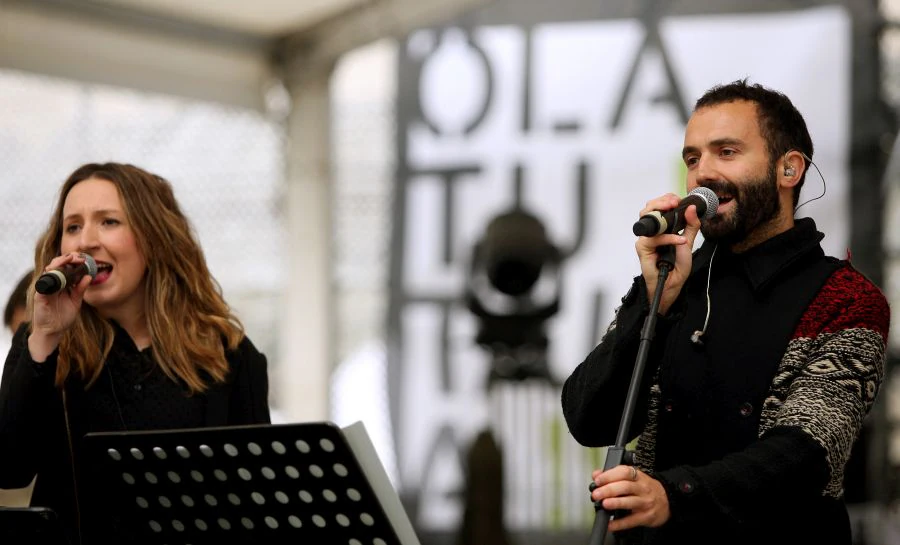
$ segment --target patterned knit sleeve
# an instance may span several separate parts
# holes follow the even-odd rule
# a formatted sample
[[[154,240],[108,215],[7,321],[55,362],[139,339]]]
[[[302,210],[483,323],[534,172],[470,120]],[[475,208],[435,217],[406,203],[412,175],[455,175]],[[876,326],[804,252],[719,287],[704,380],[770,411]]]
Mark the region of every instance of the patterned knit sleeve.
[[[889,310],[885,297],[873,284],[851,267],[846,266],[833,274],[806,311],[789,344],[762,410],[759,440],[744,449],[704,466],[679,466],[656,473],[668,492],[673,524],[712,523],[717,520],[753,524],[771,520],[773,502],[781,498],[791,498],[791,503],[783,507],[794,516],[799,507],[813,505],[816,498],[836,502],[842,495],[843,471],[864,419],[874,401],[884,375],[884,356],[889,324]]]
[[[879,289],[851,266],[839,270],[829,279],[804,315],[790,343],[762,412],[762,422],[769,423],[760,430],[761,437],[775,429],[787,427],[802,430],[825,450],[830,479],[822,494],[833,497],[841,497],[843,472],[866,415],[872,406],[884,377],[885,349],[890,317],[887,301]]]

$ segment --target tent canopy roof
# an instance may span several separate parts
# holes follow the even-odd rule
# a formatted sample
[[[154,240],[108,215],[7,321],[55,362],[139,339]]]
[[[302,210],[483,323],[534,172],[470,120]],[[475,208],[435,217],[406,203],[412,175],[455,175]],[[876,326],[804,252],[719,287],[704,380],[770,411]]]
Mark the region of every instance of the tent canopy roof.
[[[211,27],[218,27],[236,33],[243,33],[264,37],[276,37],[314,26],[323,21],[364,4],[370,0],[256,0],[249,2],[230,0],[225,1],[215,0],[95,0],[95,3],[103,5],[112,10],[145,14],[167,19],[183,21]]]
[[[293,87],[298,81],[326,76],[341,54],[386,37],[399,37],[414,29],[446,20],[489,0],[255,0],[251,2],[231,0],[0,0],[0,67],[98,84],[108,84],[265,111],[265,96],[274,81]]]

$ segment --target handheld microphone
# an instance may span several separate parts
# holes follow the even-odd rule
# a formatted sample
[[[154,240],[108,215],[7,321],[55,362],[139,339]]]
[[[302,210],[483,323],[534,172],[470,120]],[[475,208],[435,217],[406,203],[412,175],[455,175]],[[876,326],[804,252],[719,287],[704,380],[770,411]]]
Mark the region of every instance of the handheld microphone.
[[[53,294],[69,286],[77,285],[86,274],[93,279],[97,273],[97,265],[94,259],[88,254],[80,254],[86,261],[80,264],[68,264],[64,265],[60,268],[51,270],[42,274],[35,284],[36,291],[44,295],[48,295]]]
[[[684,212],[689,205],[696,205],[698,217],[702,219],[710,219],[715,216],[719,203],[718,198],[713,191],[705,187],[697,187],[681,200],[676,208],[664,212],[654,211],[643,216],[633,225],[633,233],[637,236],[656,236],[662,234],[678,233],[686,227],[687,223],[684,217]]]

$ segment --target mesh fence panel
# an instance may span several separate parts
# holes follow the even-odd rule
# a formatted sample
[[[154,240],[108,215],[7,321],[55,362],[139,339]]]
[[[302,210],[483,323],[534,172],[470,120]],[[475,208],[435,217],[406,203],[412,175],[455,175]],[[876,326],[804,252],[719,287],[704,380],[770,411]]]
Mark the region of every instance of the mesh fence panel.
[[[282,212],[278,207],[283,189],[283,132],[281,126],[256,112],[128,90],[68,81],[4,70],[0,72],[0,103],[4,108],[0,121],[0,231],[0,251],[5,259],[0,271],[0,292],[3,304],[21,275],[32,266],[35,243],[51,214],[59,188],[69,174],[83,163],[112,161],[134,164],[168,179],[205,252],[210,269],[222,287],[226,299],[243,322],[251,339],[273,362],[277,361],[276,323],[278,287],[283,276],[282,253],[284,238]],[[5,329],[0,337],[0,349],[5,355],[11,336]]]
[[[331,114],[333,173],[332,200],[333,241],[334,337],[335,372],[332,376],[331,401],[331,419],[341,426],[359,420],[363,421],[385,468],[396,485],[396,466],[388,403],[387,363],[385,349],[390,241],[393,207],[394,173],[396,161],[395,138],[396,131],[394,78],[395,66],[395,46],[387,40],[361,48],[344,56],[337,66],[331,82]]]
[[[359,103],[335,101],[333,122],[335,163],[333,195],[334,283],[337,306],[337,359],[342,362],[366,342],[383,337],[386,312],[391,215],[394,168],[393,129],[395,123],[392,104],[383,102]]]

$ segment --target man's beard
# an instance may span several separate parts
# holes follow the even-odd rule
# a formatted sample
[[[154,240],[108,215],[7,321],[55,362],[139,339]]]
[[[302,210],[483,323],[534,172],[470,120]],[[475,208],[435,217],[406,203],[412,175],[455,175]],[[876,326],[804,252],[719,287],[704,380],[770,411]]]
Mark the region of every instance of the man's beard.
[[[767,169],[769,175],[759,178],[744,179],[739,183],[721,180],[702,184],[720,195],[724,194],[732,197],[733,206],[730,216],[717,215],[710,219],[702,221],[701,229],[704,239],[731,245],[741,242],[757,228],[777,217],[781,210],[774,164]]]

